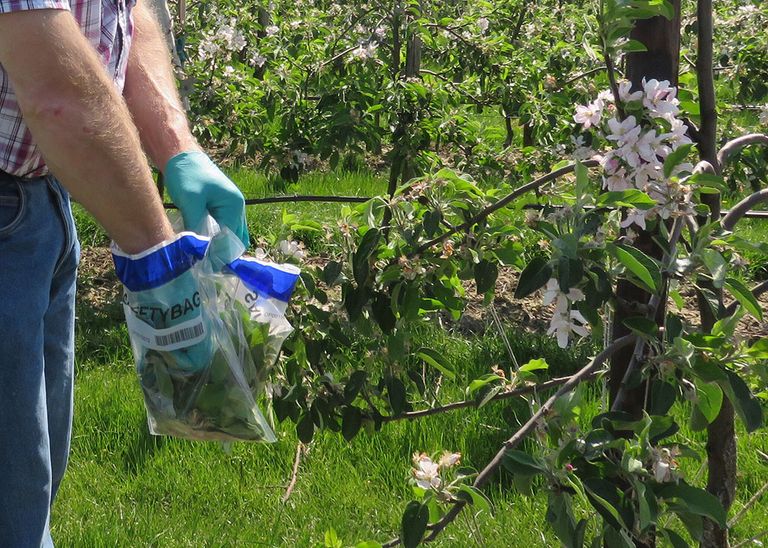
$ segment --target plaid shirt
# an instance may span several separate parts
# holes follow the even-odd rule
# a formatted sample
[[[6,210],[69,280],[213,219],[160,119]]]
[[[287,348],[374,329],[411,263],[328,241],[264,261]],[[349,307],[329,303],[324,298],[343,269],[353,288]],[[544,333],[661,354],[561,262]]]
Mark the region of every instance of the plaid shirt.
[[[39,9],[58,9],[70,11],[79,25],[84,35],[97,51],[107,70],[121,91],[124,83],[129,48],[133,29],[129,11],[137,0],[0,0],[0,13]],[[36,177],[46,174],[48,169],[23,119],[6,71],[0,65],[0,170],[21,177]]]

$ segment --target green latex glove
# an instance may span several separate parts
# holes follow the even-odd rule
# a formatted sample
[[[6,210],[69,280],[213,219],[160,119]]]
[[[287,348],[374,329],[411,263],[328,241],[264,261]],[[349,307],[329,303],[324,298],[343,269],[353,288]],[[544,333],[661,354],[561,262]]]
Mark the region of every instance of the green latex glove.
[[[248,248],[249,244],[249,236],[246,222],[244,197],[237,187],[211,160],[205,153],[199,151],[181,152],[168,161],[164,173],[166,187],[173,202],[179,209],[182,215],[186,230],[197,232],[202,230],[207,214],[211,215],[219,225],[228,227]]]

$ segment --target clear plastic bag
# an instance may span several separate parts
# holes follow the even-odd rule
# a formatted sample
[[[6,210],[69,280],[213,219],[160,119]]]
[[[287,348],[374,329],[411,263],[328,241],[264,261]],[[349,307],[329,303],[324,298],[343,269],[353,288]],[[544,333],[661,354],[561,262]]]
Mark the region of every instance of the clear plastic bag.
[[[258,406],[265,398],[265,384],[285,338],[293,331],[284,314],[300,270],[292,265],[279,265],[241,256],[244,247],[231,232],[225,230],[209,238],[183,233],[167,247],[137,256],[127,255],[113,247],[117,274],[125,286],[124,307],[136,368],[143,393],[151,434],[168,435],[194,440],[242,440],[272,442],[277,438]],[[165,268],[174,268],[180,265],[183,272],[166,283],[148,289],[141,281]],[[161,256],[153,264],[152,260],[159,251]]]

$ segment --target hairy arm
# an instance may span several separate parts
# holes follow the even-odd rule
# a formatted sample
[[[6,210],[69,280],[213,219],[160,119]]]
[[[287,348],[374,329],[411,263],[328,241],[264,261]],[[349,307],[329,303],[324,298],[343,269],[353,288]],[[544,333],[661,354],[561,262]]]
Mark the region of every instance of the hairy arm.
[[[71,14],[61,10],[35,10],[0,14],[0,61],[8,73],[25,120],[49,167],[71,193],[104,227],[117,244],[127,252],[139,252],[172,236],[173,232],[166,218],[136,131],[128,110],[93,49],[84,37]]]
[[[151,160],[159,169],[164,170],[169,159],[182,151],[201,150],[189,129],[188,121],[177,91],[176,82],[172,70],[168,48],[153,14],[145,4],[140,1],[133,10],[134,26],[134,35],[126,75],[126,81],[123,94],[141,138],[142,143]]]

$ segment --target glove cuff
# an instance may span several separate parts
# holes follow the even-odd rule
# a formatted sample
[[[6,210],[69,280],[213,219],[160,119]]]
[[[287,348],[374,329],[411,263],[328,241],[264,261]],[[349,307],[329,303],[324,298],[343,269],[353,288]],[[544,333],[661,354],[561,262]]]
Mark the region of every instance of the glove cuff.
[[[181,232],[173,238],[162,242],[138,254],[128,254],[122,251],[114,242],[111,249],[116,274],[125,287],[131,291],[142,291],[157,288],[175,279],[188,270],[198,261],[204,258],[210,239],[190,232]]]
[[[173,156],[167,161],[163,172],[167,177],[168,173],[184,167],[184,164],[189,162],[197,164],[203,162],[214,166],[213,162],[207,154],[200,150],[190,150],[181,152]]]

